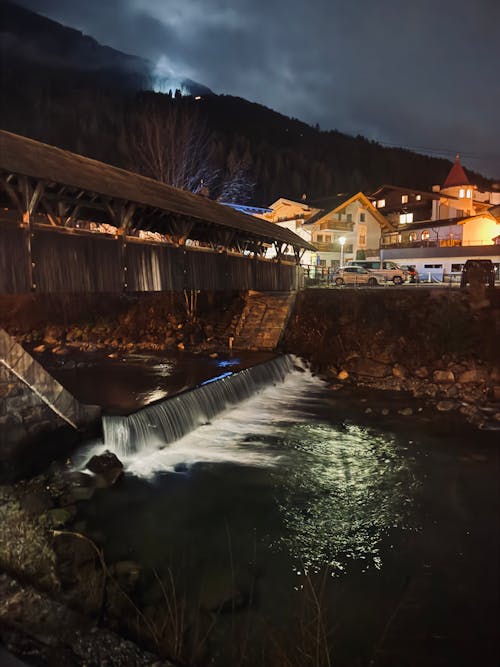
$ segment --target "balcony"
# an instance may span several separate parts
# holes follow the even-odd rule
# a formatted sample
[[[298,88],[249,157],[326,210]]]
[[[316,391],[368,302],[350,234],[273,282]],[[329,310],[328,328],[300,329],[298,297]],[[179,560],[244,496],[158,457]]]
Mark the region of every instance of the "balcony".
[[[318,251],[326,252],[330,252],[341,253],[341,247],[339,243],[319,242],[317,241],[312,243]],[[353,244],[344,244],[344,253],[348,254],[353,252]]]

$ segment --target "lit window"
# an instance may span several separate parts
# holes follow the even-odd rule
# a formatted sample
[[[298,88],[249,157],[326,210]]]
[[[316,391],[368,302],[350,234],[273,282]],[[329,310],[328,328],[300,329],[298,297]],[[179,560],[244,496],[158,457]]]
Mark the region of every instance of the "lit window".
[[[416,201],[421,201],[421,197],[422,198],[420,194],[417,194],[415,198],[416,198]]]
[[[469,198],[471,197],[471,190],[469,189],[467,189],[466,193],[466,197]]]
[[[399,233],[397,239],[398,243],[401,243],[402,241],[402,235],[400,234]]]
[[[409,242],[415,242],[417,240],[417,236],[415,232],[411,232],[408,238]]]
[[[380,208],[385,207],[386,203],[385,199],[381,199],[377,201],[377,208]]]
[[[409,195],[405,194],[401,196],[401,203],[404,204],[408,203],[408,196]]]
[[[465,191],[462,187],[459,191],[459,198],[464,198],[465,196]]]
[[[429,240],[430,236],[430,234],[428,230],[424,230],[421,235],[421,239],[422,241],[426,241]]]
[[[403,214],[400,214],[399,219],[399,223],[401,224],[405,224],[413,222],[413,213],[407,213]]]

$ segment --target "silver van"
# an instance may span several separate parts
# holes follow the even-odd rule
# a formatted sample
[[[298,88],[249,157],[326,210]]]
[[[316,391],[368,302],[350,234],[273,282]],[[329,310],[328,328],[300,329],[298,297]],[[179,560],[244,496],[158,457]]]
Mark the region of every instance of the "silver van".
[[[392,281],[395,285],[400,285],[408,279],[408,275],[398,264],[393,261],[387,260],[378,260],[351,260],[347,262],[346,266],[359,266],[371,271],[376,272],[379,276],[383,276],[386,282]]]

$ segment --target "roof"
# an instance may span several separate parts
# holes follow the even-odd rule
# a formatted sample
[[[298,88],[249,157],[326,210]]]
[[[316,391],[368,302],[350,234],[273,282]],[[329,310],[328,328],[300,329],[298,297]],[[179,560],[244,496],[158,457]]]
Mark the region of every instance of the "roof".
[[[456,154],[455,162],[450,171],[443,185],[444,188],[451,187],[466,185],[470,185],[469,180],[460,162],[460,158],[458,154]]]
[[[416,189],[409,187],[399,186],[388,184],[383,184],[373,192],[369,196],[373,198],[378,198],[379,194],[385,190],[395,190],[404,194],[419,194],[429,199],[440,199],[440,194],[435,192],[429,191],[424,191]]]
[[[333,215],[342,210],[355,201],[360,201],[365,207],[376,219],[382,228],[387,231],[392,230],[392,226],[384,216],[376,209],[363,192],[358,192],[350,196],[340,195],[323,200],[329,202],[329,208],[321,211],[312,218],[308,223],[314,222],[314,226],[318,225],[323,218]]]
[[[269,242],[279,241],[295,247],[313,249],[312,245],[291,231],[261,219],[240,212],[203,197],[173,187],[143,176],[49,145],[24,137],[0,130],[0,170],[31,177],[50,183],[54,183],[84,191],[88,191],[112,199],[130,202],[193,220],[239,231],[251,238]],[[142,226],[137,222],[134,227],[139,230]],[[159,222],[154,231],[161,231]]]
[[[394,232],[398,233],[405,230],[415,230],[420,229],[445,227],[446,226],[461,225],[478,218],[490,217],[494,219],[489,212],[477,215],[457,217],[437,220],[426,220],[413,223],[400,224],[394,231]]]
[[[500,205],[496,205],[488,209],[488,213],[495,217],[499,222],[500,220]]]

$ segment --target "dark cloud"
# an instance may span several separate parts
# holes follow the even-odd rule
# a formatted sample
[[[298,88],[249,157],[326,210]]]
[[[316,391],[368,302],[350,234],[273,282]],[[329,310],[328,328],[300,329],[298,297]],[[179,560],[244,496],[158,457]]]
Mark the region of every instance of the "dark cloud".
[[[465,165],[500,178],[500,131],[498,127],[500,42],[498,38],[500,3],[496,0],[439,0],[313,0],[125,0],[21,0],[24,5],[94,36],[99,42],[152,59],[219,92],[239,95],[311,123],[399,145],[462,152]]]

